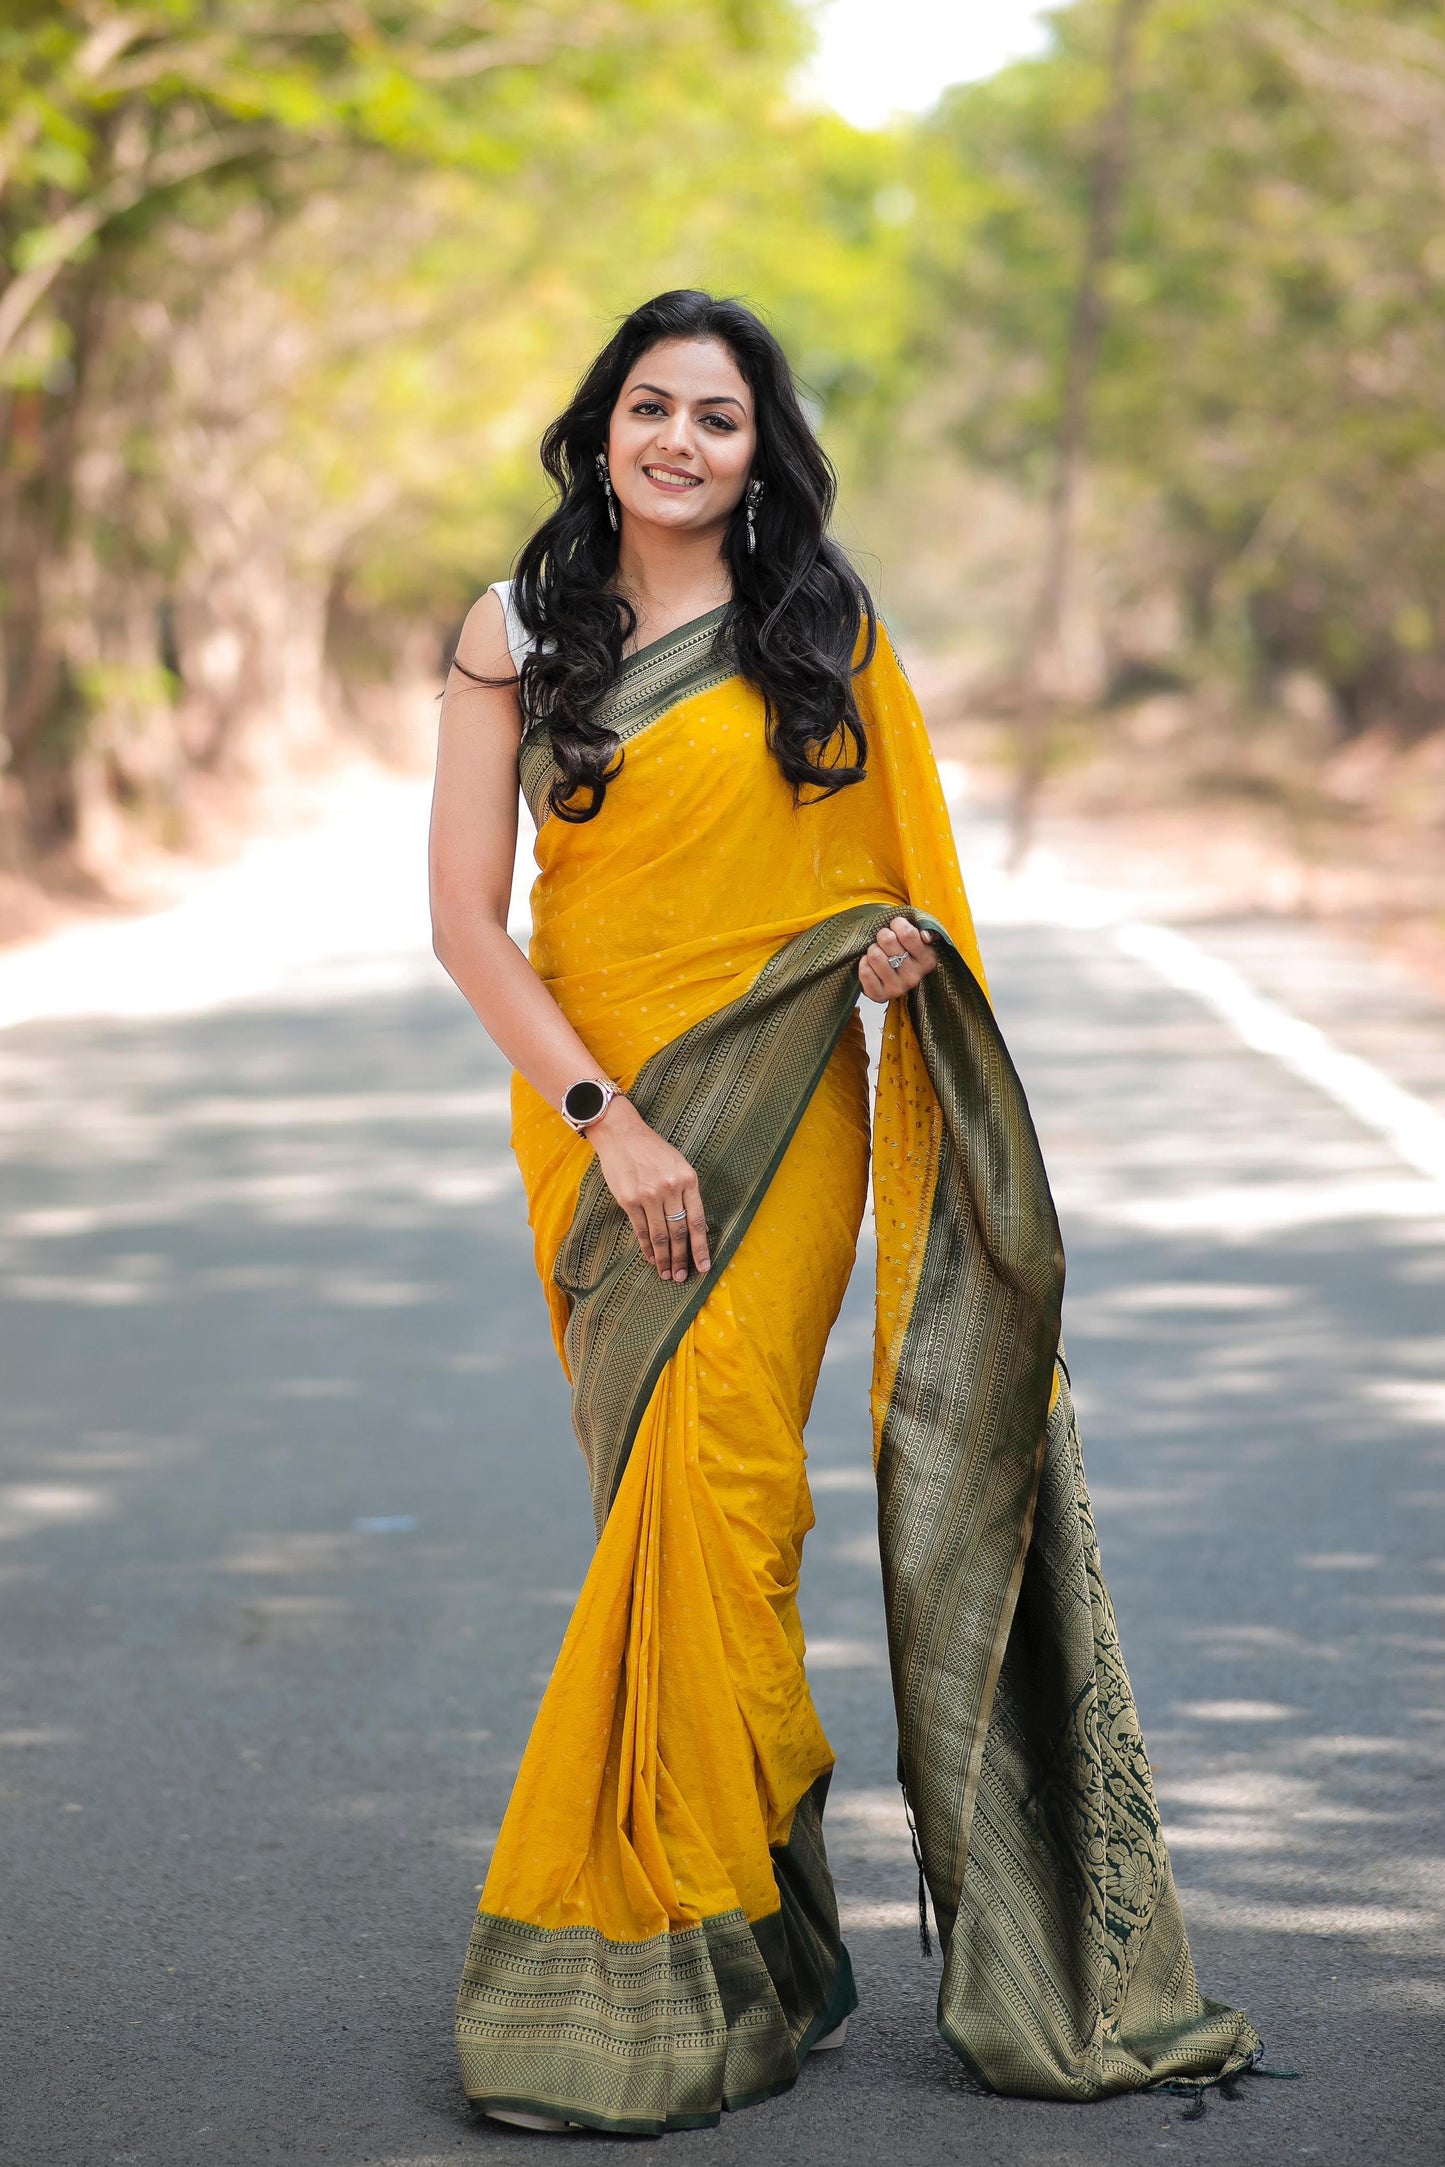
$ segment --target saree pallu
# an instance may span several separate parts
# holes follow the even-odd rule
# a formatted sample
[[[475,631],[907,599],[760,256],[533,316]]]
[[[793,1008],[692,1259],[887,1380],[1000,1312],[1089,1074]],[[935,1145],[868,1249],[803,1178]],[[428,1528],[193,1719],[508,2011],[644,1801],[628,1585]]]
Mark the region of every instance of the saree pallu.
[[[802,1437],[824,1348],[851,1270],[871,1160],[878,1266],[872,1400],[886,1615],[904,1782],[943,1949],[938,2028],[977,2079],[995,2091],[1076,2101],[1161,2083],[1206,2083],[1250,2065],[1260,2044],[1243,2015],[1200,1996],[1098,1556],[1059,1334],[1064,1260],[1028,1105],[992,1016],[943,796],[920,716],[885,635],[857,684],[870,747],[867,781],[797,806],[767,747],[761,697],[729,668],[717,611],[633,657],[611,699],[624,762],[598,819],[580,826],[542,817],[551,755],[525,739],[521,780],[539,822],[532,961],[600,1065],[698,1169],[714,1267],[678,1286],[648,1268],[585,1143],[519,1078],[514,1086],[514,1144],[593,1498],[599,1541],[525,1753],[482,1894],[460,1990],[455,2034],[470,2098],[634,2134],[701,2126],[790,2086],[807,2054],[857,2003],[822,1838],[832,1756],[808,1692],[796,1586],[810,1511]],[[870,1131],[856,964],[882,924],[900,910],[933,932],[940,963],[907,1000],[888,1004]]]

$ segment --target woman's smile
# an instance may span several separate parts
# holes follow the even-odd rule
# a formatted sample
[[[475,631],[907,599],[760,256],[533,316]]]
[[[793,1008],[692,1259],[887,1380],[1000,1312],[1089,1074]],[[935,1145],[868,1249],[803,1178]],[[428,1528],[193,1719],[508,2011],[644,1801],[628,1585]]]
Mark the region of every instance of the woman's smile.
[[[656,486],[677,494],[701,486],[704,477],[682,469],[655,463],[643,465],[642,470],[647,479]]]

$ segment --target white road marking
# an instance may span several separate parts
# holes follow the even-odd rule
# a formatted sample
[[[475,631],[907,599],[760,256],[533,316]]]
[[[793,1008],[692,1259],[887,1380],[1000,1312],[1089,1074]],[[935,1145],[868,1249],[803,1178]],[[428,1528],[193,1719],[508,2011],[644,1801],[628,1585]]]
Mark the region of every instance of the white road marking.
[[[1251,985],[1242,973],[1173,928],[1145,921],[1126,921],[1114,928],[1114,944],[1177,989],[1191,994],[1234,1030],[1243,1042],[1317,1088],[1386,1141],[1399,1158],[1432,1181],[1445,1181],[1445,1117],[1369,1062],[1334,1045],[1320,1029],[1298,1017]]]
[[[1061,1210],[1069,1208],[1101,1223],[1165,1237],[1202,1236],[1255,1240],[1312,1226],[1358,1220],[1445,1222],[1445,1185],[1405,1175],[1398,1178],[1318,1179],[1244,1183],[1188,1190],[1171,1195],[1073,1199],[1066,1183],[1055,1189]]]
[[[968,881],[979,924],[1045,924],[1100,931],[1123,953],[1210,1010],[1245,1044],[1316,1088],[1385,1141],[1398,1158],[1433,1185],[1445,1183],[1445,1116],[1370,1062],[1339,1047],[1323,1032],[1256,988],[1241,972],[1177,928],[1133,916],[1129,894],[1071,880],[1054,853],[1036,850],[1018,875],[1003,869],[1003,831],[971,824],[962,842]],[[956,811],[966,798],[966,776],[956,762],[941,763],[946,799]],[[1418,1198],[1421,1210],[1439,1210],[1440,1201]]]

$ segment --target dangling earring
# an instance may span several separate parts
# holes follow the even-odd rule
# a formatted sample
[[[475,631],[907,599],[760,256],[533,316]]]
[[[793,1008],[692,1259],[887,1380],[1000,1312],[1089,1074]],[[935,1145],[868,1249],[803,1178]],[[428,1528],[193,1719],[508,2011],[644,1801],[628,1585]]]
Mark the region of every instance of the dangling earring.
[[[596,466],[605,497],[610,525],[614,533],[618,531],[619,523],[615,498],[610,479],[610,473],[605,453],[599,450],[596,455]]]
[[[746,547],[749,555],[754,554],[756,549],[755,513],[764,491],[764,485],[761,479],[755,477],[748,485],[745,502],[746,532]]]

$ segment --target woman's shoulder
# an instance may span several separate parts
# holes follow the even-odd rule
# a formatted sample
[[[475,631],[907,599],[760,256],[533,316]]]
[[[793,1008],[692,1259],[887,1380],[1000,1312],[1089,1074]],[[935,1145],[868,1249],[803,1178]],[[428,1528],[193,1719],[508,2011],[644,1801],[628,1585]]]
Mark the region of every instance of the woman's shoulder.
[[[511,582],[498,582],[488,588],[469,609],[457,641],[454,658],[464,674],[485,679],[506,679],[519,673],[531,645],[521,625],[510,591]]]

